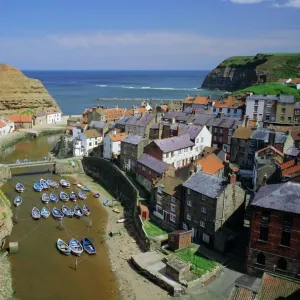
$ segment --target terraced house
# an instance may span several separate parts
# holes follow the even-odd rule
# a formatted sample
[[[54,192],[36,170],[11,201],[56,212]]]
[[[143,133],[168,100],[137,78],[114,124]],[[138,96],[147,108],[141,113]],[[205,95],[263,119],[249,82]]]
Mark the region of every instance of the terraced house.
[[[215,100],[210,108],[211,114],[216,115],[221,114],[225,116],[234,117],[240,117],[243,115],[245,108],[245,104],[243,101],[230,97],[229,98],[220,100]]]

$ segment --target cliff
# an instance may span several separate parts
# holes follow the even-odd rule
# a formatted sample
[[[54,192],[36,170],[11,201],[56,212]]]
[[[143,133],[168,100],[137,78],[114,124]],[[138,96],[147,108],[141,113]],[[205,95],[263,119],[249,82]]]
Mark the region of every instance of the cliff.
[[[227,59],[220,64],[207,75],[201,87],[205,89],[216,89],[230,91],[235,91],[257,84],[262,84],[272,82],[276,82],[281,78],[291,78],[300,77],[300,53],[285,53],[279,54],[258,54],[255,56],[241,56],[231,57]]]
[[[20,70],[6,64],[0,64],[0,115],[4,115],[16,113],[28,113],[30,114],[42,110],[60,110],[59,106],[44,87],[40,80],[29,78],[23,74]]]

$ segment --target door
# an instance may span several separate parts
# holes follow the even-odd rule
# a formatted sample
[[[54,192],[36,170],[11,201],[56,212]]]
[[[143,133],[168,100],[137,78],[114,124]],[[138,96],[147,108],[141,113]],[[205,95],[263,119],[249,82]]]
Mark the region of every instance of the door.
[[[210,238],[208,234],[204,233],[203,232],[202,239],[203,241],[208,244],[210,240]]]
[[[146,220],[147,218],[147,214],[144,210],[142,213],[142,218]]]
[[[165,211],[163,211],[163,216],[165,221],[169,221],[169,213]]]

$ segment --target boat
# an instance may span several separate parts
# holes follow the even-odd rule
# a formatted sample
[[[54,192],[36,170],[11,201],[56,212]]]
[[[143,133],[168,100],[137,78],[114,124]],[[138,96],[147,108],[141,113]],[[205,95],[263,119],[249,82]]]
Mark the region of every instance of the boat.
[[[40,179],[40,183],[44,190],[45,190],[49,189],[49,185],[47,184],[46,180],[42,179]]]
[[[35,206],[32,210],[32,218],[36,220],[39,219],[40,219],[41,214],[39,210],[39,208],[38,210]]]
[[[43,218],[48,218],[50,214],[50,211],[45,207],[44,206],[41,210],[41,216],[45,217]]]
[[[119,207],[117,207],[113,209],[113,212],[118,213],[122,212],[121,211]]]
[[[87,187],[84,186],[80,184],[77,184],[77,187],[81,188],[83,191],[90,192],[91,190]]]
[[[79,193],[78,191],[78,198],[82,200],[84,200],[88,197],[87,196],[84,192],[80,191]]]
[[[77,200],[77,196],[75,192],[71,192],[71,194],[69,196],[70,200],[75,201]]]
[[[69,200],[69,195],[68,194],[64,192],[60,192],[60,198],[63,202],[64,200],[65,202]]]
[[[99,198],[100,196],[100,194],[98,193],[96,193],[93,195],[95,198]]]
[[[14,200],[14,205],[18,207],[22,202],[22,198],[19,196],[17,196]]]
[[[103,205],[106,206],[110,205],[109,204],[109,200],[107,199],[103,201]]]
[[[33,186],[34,190],[40,192],[43,190],[43,186],[38,182],[35,182]]]
[[[80,256],[83,251],[83,247],[79,241],[73,238],[72,238],[69,243],[69,247],[70,247],[72,253],[75,255]]]
[[[117,223],[123,223],[127,221],[127,218],[122,218],[118,220],[117,219]]]
[[[22,193],[25,189],[24,185],[20,183],[17,183],[15,187],[16,191]]]
[[[60,185],[56,182],[50,179],[49,179],[46,181],[48,185],[49,186],[53,188],[58,188],[59,186]]]
[[[66,180],[62,179],[61,181],[60,179],[60,183],[62,187],[69,188],[70,187],[70,183]]]
[[[18,159],[17,161],[16,159],[16,164],[18,164],[22,163],[22,161]]]
[[[79,218],[81,218],[83,216],[83,212],[79,205],[76,205],[74,209],[74,215]]]
[[[42,202],[46,204],[48,204],[50,200],[50,198],[48,194],[47,193],[43,193],[42,196]]]
[[[62,220],[64,216],[64,215],[61,210],[57,209],[59,208],[54,207],[52,210],[52,214],[54,218],[58,220]]]
[[[62,211],[65,216],[69,217],[73,217],[74,213],[74,211],[70,208],[69,207],[64,205],[63,207],[62,205]]]
[[[53,202],[58,202],[59,201],[59,197],[52,193],[50,195],[50,201]]]
[[[83,205],[82,210],[84,215],[86,215],[86,216],[90,215],[90,210],[87,205]]]
[[[92,254],[96,254],[96,250],[94,245],[93,244],[88,238],[84,237],[83,236],[82,242],[83,248],[87,253],[91,255]]]
[[[31,160],[25,159],[24,159],[23,163],[29,163],[30,161]]]
[[[69,255],[71,254],[71,250],[68,244],[63,241],[64,240],[58,239],[57,242],[57,247],[60,252],[65,255]]]

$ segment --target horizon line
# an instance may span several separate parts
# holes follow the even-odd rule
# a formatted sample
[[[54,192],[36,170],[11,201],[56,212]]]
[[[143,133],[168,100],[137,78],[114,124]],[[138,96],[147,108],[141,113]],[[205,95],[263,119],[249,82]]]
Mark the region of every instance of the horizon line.
[[[149,71],[153,72],[162,71],[202,71],[210,71],[212,70],[198,69],[19,69],[22,71],[96,71],[94,72],[101,71],[109,72],[118,71],[122,71],[126,72],[131,71]]]

